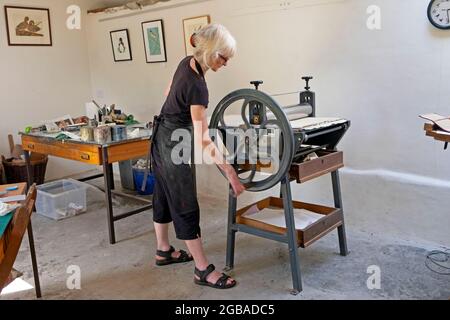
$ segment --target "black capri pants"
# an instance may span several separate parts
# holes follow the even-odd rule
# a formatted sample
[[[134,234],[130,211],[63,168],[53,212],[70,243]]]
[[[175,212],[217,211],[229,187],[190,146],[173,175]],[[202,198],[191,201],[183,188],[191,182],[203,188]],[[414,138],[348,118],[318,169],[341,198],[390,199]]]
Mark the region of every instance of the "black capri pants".
[[[166,224],[173,221],[176,237],[181,240],[194,240],[201,237],[200,222],[200,215],[196,192],[195,179],[191,166],[188,163],[176,164],[172,161],[172,150],[176,146],[180,147],[180,141],[171,141],[173,130],[180,129],[188,130],[192,138],[192,123],[190,119],[185,121],[175,118],[169,118],[166,116],[159,116],[155,121],[155,125],[154,132],[152,136],[152,166],[155,179],[155,184],[153,198],[153,221],[162,224]],[[184,150],[191,150],[191,145],[190,141],[182,141]]]

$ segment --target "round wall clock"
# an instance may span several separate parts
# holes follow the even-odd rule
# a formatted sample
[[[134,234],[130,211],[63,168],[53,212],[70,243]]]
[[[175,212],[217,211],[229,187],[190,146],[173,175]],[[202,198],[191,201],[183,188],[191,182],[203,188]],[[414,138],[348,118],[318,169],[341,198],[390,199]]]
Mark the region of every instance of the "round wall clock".
[[[436,27],[440,29],[450,29],[450,0],[431,0],[428,9],[428,17],[431,23]]]

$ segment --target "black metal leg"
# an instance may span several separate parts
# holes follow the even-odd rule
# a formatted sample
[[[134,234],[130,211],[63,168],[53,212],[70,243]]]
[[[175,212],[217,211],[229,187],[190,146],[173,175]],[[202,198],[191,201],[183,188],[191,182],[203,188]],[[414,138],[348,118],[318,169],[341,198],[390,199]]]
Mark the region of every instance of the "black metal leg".
[[[343,209],[341,193],[340,186],[339,172],[338,171],[334,171],[333,173],[332,171],[332,181],[335,207],[341,209],[343,214]],[[340,250],[340,254],[345,257],[348,253],[348,252],[345,229],[345,224],[344,215],[343,218],[343,223],[342,225],[338,227],[338,234]]]
[[[114,174],[113,169],[113,165],[111,164],[107,165],[109,166],[110,184],[111,190],[114,190],[115,189]]]
[[[24,151],[24,155],[26,164],[27,176],[27,181],[28,185],[27,186],[27,190],[31,187],[33,180],[34,182],[33,172],[30,161],[30,152],[26,151]]]
[[[295,228],[294,214],[292,204],[292,195],[291,193],[289,176],[286,176],[281,182],[281,191],[283,200],[283,204],[285,215],[287,230],[287,234],[289,251],[291,268],[293,283],[293,289],[292,294],[296,295],[297,294],[302,291],[302,285],[300,265],[300,259],[298,253],[298,245],[297,232]]]
[[[229,203],[228,214],[227,237],[227,241],[226,264],[226,270],[228,271],[234,268],[234,262],[235,240],[236,232],[233,228],[236,222],[236,214],[237,200],[232,194],[232,189],[229,185]]]
[[[114,219],[113,214],[112,195],[112,191],[111,193],[113,179],[112,178],[111,166],[108,162],[108,157],[107,148],[102,148],[103,160],[103,165],[104,179],[105,191],[107,211],[108,227],[110,242],[111,244],[115,244],[116,240],[115,241]]]
[[[35,284],[35,288],[37,299],[42,297],[40,285],[39,275],[37,262],[35,249],[34,242],[34,238],[32,228],[31,220],[30,219],[27,229],[29,242],[30,252],[32,263],[33,275]],[[31,166],[30,159],[30,152],[24,150],[24,155],[26,163],[27,175],[27,191],[31,186],[34,180],[33,173]]]
[[[35,250],[34,242],[34,238],[33,234],[31,221],[30,221],[27,228],[28,234],[29,244],[32,263],[33,273],[35,285],[36,296],[37,298],[41,298],[42,297],[40,284],[38,268]]]

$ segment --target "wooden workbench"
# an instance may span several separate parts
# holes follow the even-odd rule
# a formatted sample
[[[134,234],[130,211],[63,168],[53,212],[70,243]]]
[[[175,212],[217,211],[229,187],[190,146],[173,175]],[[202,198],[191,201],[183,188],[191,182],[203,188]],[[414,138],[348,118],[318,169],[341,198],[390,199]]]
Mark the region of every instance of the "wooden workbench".
[[[32,134],[22,134],[22,145],[27,163],[28,167],[28,180],[30,184],[33,179],[30,164],[30,152],[34,152],[48,155],[94,165],[99,165],[103,167],[103,173],[79,180],[84,181],[104,176],[104,181],[107,212],[107,218],[110,242],[112,244],[116,243],[114,222],[138,213],[151,209],[152,205],[150,203],[138,209],[115,216],[113,213],[112,196],[112,190],[114,189],[113,170],[112,164],[115,162],[124,161],[141,157],[147,157],[150,145],[150,131],[146,130],[142,130],[139,137],[120,141],[111,142],[103,145],[90,142],[85,142],[69,140],[61,141],[40,133]]]
[[[28,235],[29,245],[32,264],[36,295],[39,299],[41,296],[41,291],[38,270],[36,257],[34,243],[34,238],[32,229],[31,218],[27,228]],[[3,217],[0,217],[7,226],[3,233],[0,236],[0,264],[5,256],[8,243],[12,230],[12,225],[11,223],[14,213],[12,213]],[[17,190],[10,191],[5,195],[0,197],[0,199],[11,196],[22,195],[26,193],[27,185],[26,183],[15,183],[17,184],[0,185],[0,191],[5,191],[9,187],[18,186]]]

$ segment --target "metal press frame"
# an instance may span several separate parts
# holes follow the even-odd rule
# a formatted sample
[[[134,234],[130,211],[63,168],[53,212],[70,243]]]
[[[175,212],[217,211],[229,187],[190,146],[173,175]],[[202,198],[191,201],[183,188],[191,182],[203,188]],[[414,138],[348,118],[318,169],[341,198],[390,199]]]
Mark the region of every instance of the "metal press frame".
[[[234,268],[234,262],[235,240],[237,232],[242,232],[271,240],[288,244],[293,286],[292,294],[296,295],[302,291],[302,286],[300,260],[298,252],[298,243],[297,232],[295,226],[294,215],[292,203],[292,197],[289,174],[281,180],[281,196],[283,200],[283,205],[286,223],[286,235],[281,235],[273,232],[267,231],[241,224],[236,222],[237,204],[237,200],[231,193],[232,189],[230,184],[229,206],[228,213],[227,238],[226,261],[226,270],[229,271]],[[342,201],[339,174],[338,170],[331,173],[332,179],[333,192],[335,207],[343,213]],[[348,252],[345,229],[344,219],[342,225],[338,227],[338,235],[340,251],[340,256],[346,256]]]

